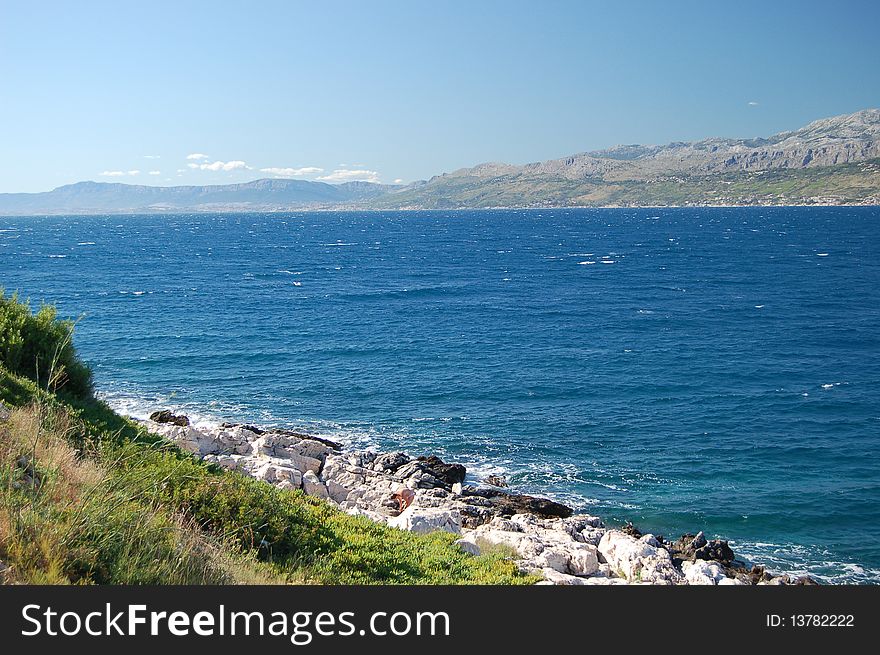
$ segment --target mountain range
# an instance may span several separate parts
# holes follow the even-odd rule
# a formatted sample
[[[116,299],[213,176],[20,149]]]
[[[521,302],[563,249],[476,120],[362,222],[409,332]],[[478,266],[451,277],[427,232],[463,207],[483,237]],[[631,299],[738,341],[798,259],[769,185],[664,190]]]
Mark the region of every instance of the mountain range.
[[[272,211],[306,209],[451,209],[505,207],[863,204],[880,205],[880,109],[868,109],[851,114],[818,120],[804,127],[765,138],[739,139],[711,138],[694,142],[676,142],[660,146],[626,145],[523,165],[485,163],[403,186],[358,182],[338,184],[286,179],[262,179],[242,184],[163,187],[112,183],[80,182],[41,193],[0,194],[0,214],[117,213],[155,213],[189,211]]]

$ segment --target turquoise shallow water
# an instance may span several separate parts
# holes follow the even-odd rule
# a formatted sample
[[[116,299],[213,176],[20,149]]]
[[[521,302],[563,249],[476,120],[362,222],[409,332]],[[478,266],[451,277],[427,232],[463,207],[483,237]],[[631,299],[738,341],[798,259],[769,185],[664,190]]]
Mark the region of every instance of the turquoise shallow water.
[[[224,418],[295,425],[362,445],[435,453],[466,464],[474,477],[501,472],[518,489],[552,496],[613,521],[633,520],[639,527],[671,536],[699,529],[732,540],[737,550],[778,570],[807,572],[835,582],[879,582],[880,576],[880,212],[876,208],[753,208],[743,209],[564,210],[378,213],[321,213],[0,218],[0,284],[35,300],[54,301],[65,315],[85,315],[78,326],[77,346],[95,370],[98,389],[115,407],[138,416],[157,407],[175,407],[206,421]]]

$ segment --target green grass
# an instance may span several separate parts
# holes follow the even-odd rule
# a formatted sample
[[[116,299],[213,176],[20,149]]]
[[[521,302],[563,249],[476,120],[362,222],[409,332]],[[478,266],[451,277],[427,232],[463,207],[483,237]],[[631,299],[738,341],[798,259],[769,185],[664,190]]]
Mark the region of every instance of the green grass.
[[[0,423],[0,554],[6,582],[91,584],[345,583],[356,584],[530,584],[536,579],[521,574],[506,553],[472,557],[453,546],[453,534],[414,535],[342,513],[323,501],[210,466],[114,412],[87,390],[69,384],[53,386],[53,372],[5,358],[5,331],[0,334],[0,401],[14,409],[10,420]],[[50,350],[59,348],[50,337],[69,343],[71,325],[56,329],[50,324],[42,333]],[[26,471],[17,463],[23,455],[29,458],[40,484],[22,484]],[[71,347],[65,366],[78,363]],[[7,306],[18,300],[3,299]]]

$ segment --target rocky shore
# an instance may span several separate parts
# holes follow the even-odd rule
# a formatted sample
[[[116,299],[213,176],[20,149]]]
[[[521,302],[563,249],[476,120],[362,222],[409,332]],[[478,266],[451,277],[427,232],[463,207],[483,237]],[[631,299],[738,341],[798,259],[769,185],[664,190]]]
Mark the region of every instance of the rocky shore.
[[[432,456],[414,457],[401,452],[379,453],[367,450],[350,450],[332,441],[300,432],[233,423],[210,427],[191,425],[188,418],[166,410],[154,412],[144,426],[212,464],[248,475],[284,489],[301,489],[305,494],[324,499],[351,515],[362,515],[395,528],[421,533],[441,530],[460,535],[457,545],[470,554],[501,550],[516,560],[521,569],[544,578],[539,584],[580,585],[640,584],[752,585],[815,584],[811,578],[790,579],[787,575],[776,576],[739,560],[724,540],[708,539],[701,533],[684,535],[674,542],[640,532],[630,524],[622,529],[607,528],[598,517],[573,513],[573,509],[549,499],[519,494],[504,488],[505,480],[493,476],[475,485],[465,483],[466,467]]]

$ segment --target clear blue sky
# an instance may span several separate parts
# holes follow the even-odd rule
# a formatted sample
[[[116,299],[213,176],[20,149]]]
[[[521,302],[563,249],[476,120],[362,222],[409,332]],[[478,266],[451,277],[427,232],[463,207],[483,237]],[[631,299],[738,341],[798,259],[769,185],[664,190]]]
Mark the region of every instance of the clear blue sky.
[[[0,191],[38,191],[86,179],[152,184],[207,184],[294,174],[301,179],[411,181],[485,161],[530,162],[623,143],[661,143],[715,136],[763,136],[802,125],[817,118],[880,106],[880,3],[875,0],[691,2],[490,1],[322,2],[162,2],[53,2],[0,0]]]

